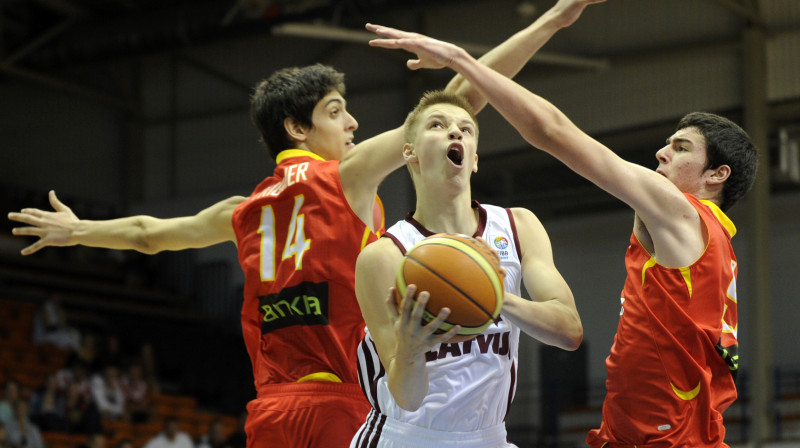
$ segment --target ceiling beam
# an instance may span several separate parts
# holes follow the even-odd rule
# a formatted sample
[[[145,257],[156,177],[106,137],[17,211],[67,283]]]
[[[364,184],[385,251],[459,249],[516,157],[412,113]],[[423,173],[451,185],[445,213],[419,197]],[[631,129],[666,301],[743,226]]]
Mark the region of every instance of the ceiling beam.
[[[3,60],[4,65],[13,65],[19,60],[47,43],[71,27],[76,22],[76,17],[72,16],[65,19],[61,22],[51,28],[41,35],[27,43]]]
[[[80,96],[85,98],[114,108],[131,112],[135,110],[130,103],[120,98],[104,93],[100,92],[84,86],[76,84],[57,78],[6,64],[0,64],[0,72],[15,78],[36,83],[71,94]]]
[[[335,26],[320,24],[290,22],[273,26],[271,30],[273,35],[280,36],[288,36],[350,43],[365,44],[376,37],[374,33]],[[599,70],[607,70],[610,66],[609,60],[604,58],[593,58],[563,54],[539,52],[528,62],[533,63],[540,63],[577,68]],[[453,42],[477,58],[491,50],[492,46],[476,44]]]

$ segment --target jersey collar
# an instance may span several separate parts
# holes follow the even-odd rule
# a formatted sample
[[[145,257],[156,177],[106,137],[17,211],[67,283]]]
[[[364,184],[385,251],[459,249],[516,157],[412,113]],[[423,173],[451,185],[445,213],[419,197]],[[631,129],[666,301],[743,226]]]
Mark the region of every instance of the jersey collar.
[[[735,235],[737,231],[735,225],[730,219],[715,203],[708,200],[700,200],[700,202],[709,207],[712,212],[723,226],[729,233],[731,238]]]
[[[287,149],[289,150],[284,150],[279,153],[276,158],[276,163],[279,164],[284,160],[288,158],[295,157],[309,157],[313,158],[317,160],[324,161],[325,159],[315,153],[306,150],[298,149]]]

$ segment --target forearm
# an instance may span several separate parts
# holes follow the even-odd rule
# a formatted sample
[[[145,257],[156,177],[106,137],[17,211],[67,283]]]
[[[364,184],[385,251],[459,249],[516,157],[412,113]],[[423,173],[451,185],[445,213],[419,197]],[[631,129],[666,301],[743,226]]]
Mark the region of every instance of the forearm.
[[[555,299],[542,302],[533,302],[506,292],[503,308],[503,315],[507,317],[523,331],[527,334],[546,344],[551,345],[567,350],[575,350],[580,345],[583,335],[582,325],[576,310]]]
[[[412,361],[401,361],[394,357],[390,362],[387,369],[388,385],[389,389],[398,405],[402,408],[408,411],[415,411],[420,407],[428,391],[428,377],[426,369],[424,356]]]
[[[71,241],[80,245],[112,249],[133,250],[148,254],[156,253],[164,249],[153,243],[150,233],[160,220],[149,216],[134,216],[123,218],[99,221],[81,220],[76,223],[71,233]]]
[[[462,49],[458,51],[456,56],[452,59],[450,67],[462,75],[479,90],[482,96],[531,144],[550,153],[559,142],[558,134],[566,132],[574,127],[566,116],[545,99],[534,94],[505,76],[477,61]]]
[[[513,78],[557,31],[563,27],[558,21],[556,12],[550,9],[529,26],[513,35],[508,39],[485,54],[477,61],[481,64],[491,68],[506,77]],[[448,84],[446,90],[465,96],[476,111],[481,110],[486,105],[487,100],[471,82],[459,73]]]

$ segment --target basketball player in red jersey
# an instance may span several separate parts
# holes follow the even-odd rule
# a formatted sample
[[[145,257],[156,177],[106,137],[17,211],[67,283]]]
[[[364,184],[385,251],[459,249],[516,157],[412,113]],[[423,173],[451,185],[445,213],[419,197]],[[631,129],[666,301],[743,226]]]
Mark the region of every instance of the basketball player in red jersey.
[[[633,232],[625,259],[628,276],[624,286],[617,334],[606,363],[608,378],[601,427],[588,433],[587,442],[591,447],[725,447],[722,413],[737,397],[734,379],[738,368],[737,339],[736,259],[730,241],[737,229],[724,213],[751,188],[757,168],[757,150],[741,127],[718,115],[696,112],[682,118],[662,149],[657,151],[658,168],[654,171],[625,161],[580,130],[556,107],[499,73],[474,61],[464,50],[450,44],[423,37],[409,39],[390,30],[372,45],[388,48],[401,48],[417,54],[418,59],[408,62],[410,69],[450,67],[475,85],[488,100],[532,145],[550,153],[576,172],[631,206],[635,212]]]
[[[378,185],[387,174],[404,164],[400,149],[403,143],[402,126],[354,146],[355,119],[347,112],[342,75],[326,66],[281,70],[257,86],[252,101],[251,116],[277,165],[274,175],[264,180],[248,198],[237,196],[219,202],[193,216],[168,219],[140,216],[104,221],[80,220],[50,192],[50,201],[56,213],[29,208],[8,217],[31,226],[13,230],[14,235],[34,235],[40,239],[22,251],[26,255],[45,247],[77,245],[136,250],[145,253],[203,247],[227,241],[235,241],[246,280],[242,319],[243,333],[253,366],[258,398],[248,405],[249,415],[246,427],[249,446],[326,447],[346,446],[370,409],[356,382],[356,344],[361,340],[364,326],[353,291],[353,275],[357,253],[382,229],[382,212],[376,220],[375,201]],[[573,23],[587,5],[598,0],[561,0],[531,25],[483,56],[481,61],[511,76],[557,31]],[[456,77],[446,89],[466,96],[477,110],[486,103],[461,77]]]

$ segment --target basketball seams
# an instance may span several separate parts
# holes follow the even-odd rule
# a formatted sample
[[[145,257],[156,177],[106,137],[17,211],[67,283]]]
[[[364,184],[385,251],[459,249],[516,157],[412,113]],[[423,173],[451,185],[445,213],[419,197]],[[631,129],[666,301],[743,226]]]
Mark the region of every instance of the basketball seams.
[[[481,247],[472,245],[470,242],[458,239],[448,238],[432,238],[421,241],[412,250],[418,247],[426,245],[441,245],[451,247],[464,253],[480,266],[490,280],[497,299],[502,301],[502,295],[503,287],[500,275],[497,274],[499,265],[491,262],[490,257],[496,256],[493,252]]]
[[[490,320],[494,320],[493,315],[477,301],[456,285],[420,260],[410,255],[406,258],[414,262],[447,285],[448,285],[454,290],[458,292],[461,296],[465,298],[487,316]],[[436,315],[426,310],[426,312],[430,317],[435,318]],[[462,324],[462,329],[481,328],[479,327],[470,327],[472,326],[464,327]],[[446,330],[450,329],[443,326],[442,329]],[[453,323],[448,322],[451,328]]]
[[[492,322],[496,322],[502,308],[504,284],[502,268],[496,253],[475,239],[465,235],[451,233],[432,235],[416,243],[405,253],[396,275],[395,290],[395,299],[399,305],[406,293],[408,285],[418,281],[407,281],[405,277],[410,276],[414,278],[418,275],[427,275],[432,283],[428,291],[432,293],[438,289],[437,294],[454,294],[467,304],[472,304],[472,322],[481,321],[480,315],[485,316],[484,322],[478,325],[461,323],[459,335],[470,336],[482,333]],[[466,292],[464,285],[458,286],[466,279],[457,277],[449,278],[460,268],[474,276],[482,276],[482,291],[471,291],[471,294],[478,294],[474,298]],[[440,260],[431,265],[426,264],[429,250],[448,252],[444,249],[456,251]],[[463,318],[454,313],[443,322],[437,332],[447,331]],[[449,258],[460,259],[466,265],[455,265],[446,269]],[[436,315],[425,308],[423,320],[428,321],[435,319]],[[488,309],[490,303],[482,304],[491,297],[494,298],[493,312]],[[432,301],[429,306],[449,306],[446,299],[440,305],[436,305],[439,300]],[[421,246],[429,246],[423,250],[415,256],[414,252]],[[426,290],[423,286],[419,285],[420,290]],[[434,249],[437,245],[442,249]],[[456,266],[456,271],[451,270]]]

